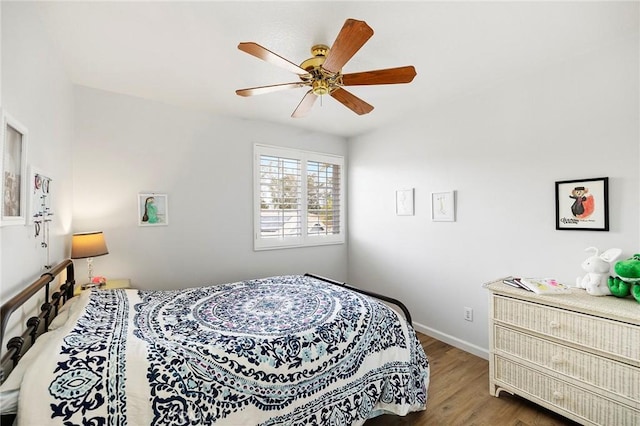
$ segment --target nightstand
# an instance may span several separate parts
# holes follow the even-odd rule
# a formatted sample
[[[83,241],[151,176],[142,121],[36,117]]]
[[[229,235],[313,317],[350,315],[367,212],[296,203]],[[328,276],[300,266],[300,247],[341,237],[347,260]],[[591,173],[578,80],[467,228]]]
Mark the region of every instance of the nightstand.
[[[130,279],[115,279],[111,280],[108,280],[104,286],[98,287],[93,287],[99,290],[114,289],[122,289],[131,288]],[[76,285],[74,292],[74,296],[80,295],[82,291],[81,285]],[[89,290],[91,289],[86,289]]]

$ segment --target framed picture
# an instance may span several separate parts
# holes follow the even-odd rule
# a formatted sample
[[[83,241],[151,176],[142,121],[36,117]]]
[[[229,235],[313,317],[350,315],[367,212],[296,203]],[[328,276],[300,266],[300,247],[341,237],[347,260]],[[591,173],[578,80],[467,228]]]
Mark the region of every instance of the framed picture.
[[[137,198],[138,204],[138,226],[164,226],[168,225],[168,198],[166,194],[148,193],[139,193]]]
[[[27,176],[27,128],[3,111],[2,116],[2,137],[0,143],[2,190],[2,203],[0,207],[0,225],[25,225],[27,213],[27,186],[26,182]]]
[[[414,215],[414,189],[398,190],[396,192],[396,215]]]
[[[455,191],[448,191],[446,192],[433,192],[431,195],[431,205],[432,221],[455,221]]]
[[[556,230],[578,230],[609,231],[608,202],[608,177],[562,181],[555,182]]]

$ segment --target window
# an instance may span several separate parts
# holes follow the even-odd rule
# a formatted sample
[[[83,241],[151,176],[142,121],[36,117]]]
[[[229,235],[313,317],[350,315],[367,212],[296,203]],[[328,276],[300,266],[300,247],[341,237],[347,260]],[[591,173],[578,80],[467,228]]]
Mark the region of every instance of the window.
[[[344,193],[344,161],[343,157],[291,149],[259,145],[255,145],[254,158],[254,242],[255,250],[340,243],[344,243],[344,211],[343,207]]]

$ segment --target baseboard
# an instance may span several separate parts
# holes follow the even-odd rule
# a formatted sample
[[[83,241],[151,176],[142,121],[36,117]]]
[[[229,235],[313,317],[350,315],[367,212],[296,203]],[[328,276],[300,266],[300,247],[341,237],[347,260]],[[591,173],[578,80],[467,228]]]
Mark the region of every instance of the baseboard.
[[[489,359],[489,353],[488,349],[477,346],[450,335],[442,333],[436,330],[421,324],[414,321],[413,326],[415,330],[422,333],[460,349],[487,360]]]

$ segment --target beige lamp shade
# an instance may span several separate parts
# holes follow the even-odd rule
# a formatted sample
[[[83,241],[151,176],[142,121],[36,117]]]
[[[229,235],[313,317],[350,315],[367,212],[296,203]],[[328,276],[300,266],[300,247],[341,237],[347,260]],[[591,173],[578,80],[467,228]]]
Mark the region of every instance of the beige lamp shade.
[[[72,239],[72,243],[71,258],[74,259],[89,258],[108,254],[108,251],[104,237],[103,232],[90,232],[86,233],[81,233],[73,234]]]

